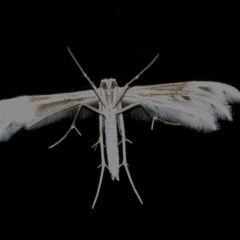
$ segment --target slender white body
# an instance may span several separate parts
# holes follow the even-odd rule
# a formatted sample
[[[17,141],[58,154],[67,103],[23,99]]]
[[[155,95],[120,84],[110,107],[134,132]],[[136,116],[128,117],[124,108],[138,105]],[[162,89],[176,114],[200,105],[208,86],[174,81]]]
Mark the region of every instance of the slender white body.
[[[99,94],[103,102],[104,103],[99,103],[99,111],[103,113],[103,129],[101,130],[104,135],[104,144],[106,147],[106,158],[107,166],[113,179],[119,180],[119,171],[120,163],[119,159],[118,140],[118,133],[117,114],[118,107],[114,105],[117,100],[118,96],[118,87],[115,79],[102,79],[100,86],[100,92]]]
[[[117,179],[115,180],[119,180],[119,169],[120,163],[119,159],[118,142],[117,123],[116,115],[114,114],[109,114],[109,115],[105,117],[104,131],[105,135],[105,141],[106,147],[107,159],[108,167],[112,177],[112,180]]]

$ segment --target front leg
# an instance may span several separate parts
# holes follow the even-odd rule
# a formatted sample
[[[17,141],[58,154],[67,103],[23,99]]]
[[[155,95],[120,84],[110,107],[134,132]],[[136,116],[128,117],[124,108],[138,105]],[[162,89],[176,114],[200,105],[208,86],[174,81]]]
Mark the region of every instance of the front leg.
[[[127,106],[117,111],[116,110],[116,115],[121,114],[126,111],[131,110],[133,108],[138,107],[136,106],[141,106],[141,103],[137,103],[139,102],[131,104],[130,104]]]
[[[62,142],[68,135],[72,130],[76,130],[76,131],[81,137],[81,134],[79,130],[77,129],[76,125],[76,121],[82,107],[83,106],[89,109],[90,110],[95,112],[99,114],[99,115],[103,115],[103,113],[97,109],[88,104],[82,104],[80,105],[79,105],[78,109],[75,115],[70,127],[67,131],[62,138],[61,138],[56,142],[47,148],[49,148],[49,149],[53,148]]]
[[[81,134],[79,130],[77,128],[75,124],[76,124],[76,120],[78,116],[78,115],[80,112],[82,106],[81,104],[78,108],[78,109],[75,115],[70,127],[67,132],[66,132],[62,138],[61,138],[56,142],[50,146],[48,148],[50,149],[56,146],[62,142],[68,135],[73,129],[75,129],[77,133],[81,136]]]
[[[83,104],[81,105],[89,109],[90,110],[91,110],[96,113],[100,115],[104,116],[104,113],[96,108],[88,104]]]

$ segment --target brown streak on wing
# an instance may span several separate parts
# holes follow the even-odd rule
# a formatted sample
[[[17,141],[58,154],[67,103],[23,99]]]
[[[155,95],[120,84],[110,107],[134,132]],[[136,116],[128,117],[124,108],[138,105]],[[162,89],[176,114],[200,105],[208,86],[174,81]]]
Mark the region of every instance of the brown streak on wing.
[[[153,96],[166,95],[170,95],[172,96],[177,95],[181,93],[182,95],[185,85],[187,84],[184,82],[180,83],[168,84],[164,84],[154,85],[153,86],[145,88],[141,88],[141,90],[139,90],[144,92],[138,93],[142,96]]]
[[[32,102],[40,101],[49,99],[49,96],[47,95],[33,95],[35,96],[31,96],[30,99]]]
[[[204,91],[211,93],[212,92],[210,88],[208,87],[203,86],[199,86],[198,88]]]
[[[71,107],[73,105],[77,104],[78,102],[80,103],[85,101],[81,99],[81,101],[77,100],[74,101],[70,99],[65,99],[61,101],[59,101],[59,100],[55,102],[48,103],[44,103],[40,104],[39,105],[37,108],[38,111],[44,111],[50,109],[54,109],[55,107],[55,109],[59,107],[60,109],[63,106],[67,107],[67,106]]]
[[[183,95],[182,98],[187,101],[190,101],[191,99],[189,96]]]
[[[95,94],[92,90],[88,90],[84,91],[75,92],[67,93],[62,93],[46,95],[39,95],[29,96],[29,100],[33,105],[34,110],[37,117],[41,116],[46,116],[50,114],[53,114],[60,111],[65,110],[72,107],[83,104],[83,103],[87,103],[91,104],[98,101],[98,100]]]

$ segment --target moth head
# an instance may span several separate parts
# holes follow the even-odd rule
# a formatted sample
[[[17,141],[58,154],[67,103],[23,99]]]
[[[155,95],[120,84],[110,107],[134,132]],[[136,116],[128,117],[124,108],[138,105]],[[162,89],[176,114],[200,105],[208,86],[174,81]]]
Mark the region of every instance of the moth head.
[[[111,78],[109,79],[105,79],[101,80],[100,87],[100,88],[108,90],[115,89],[117,87],[117,83],[115,79]]]

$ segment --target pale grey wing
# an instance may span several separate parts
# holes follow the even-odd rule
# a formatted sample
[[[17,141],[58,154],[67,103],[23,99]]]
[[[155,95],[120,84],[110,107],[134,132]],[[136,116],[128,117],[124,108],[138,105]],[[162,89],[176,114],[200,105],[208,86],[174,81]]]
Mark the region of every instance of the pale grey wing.
[[[0,141],[6,141],[15,133],[22,128],[28,129],[32,129],[38,127],[49,124],[67,117],[74,117],[74,114],[76,114],[78,109],[81,104],[97,105],[97,98],[95,94],[91,89],[86,91],[82,91],[70,93],[66,93],[47,95],[23,96],[5,100],[0,100]],[[82,107],[79,115],[83,118],[88,116],[84,114],[88,111]]]
[[[150,119],[154,117],[158,117],[162,120],[174,123],[179,123],[185,126],[201,131],[213,131],[218,129],[217,119],[220,119],[232,121],[232,115],[231,108],[228,104],[233,103],[240,103],[240,92],[235,88],[229,85],[223,83],[206,81],[190,81],[188,82],[183,82],[168,84],[164,84],[144,86],[136,86],[129,89],[126,93],[122,101],[124,104],[135,103],[139,103],[143,107],[132,111],[133,117],[138,118]],[[142,115],[139,117],[139,113]]]

